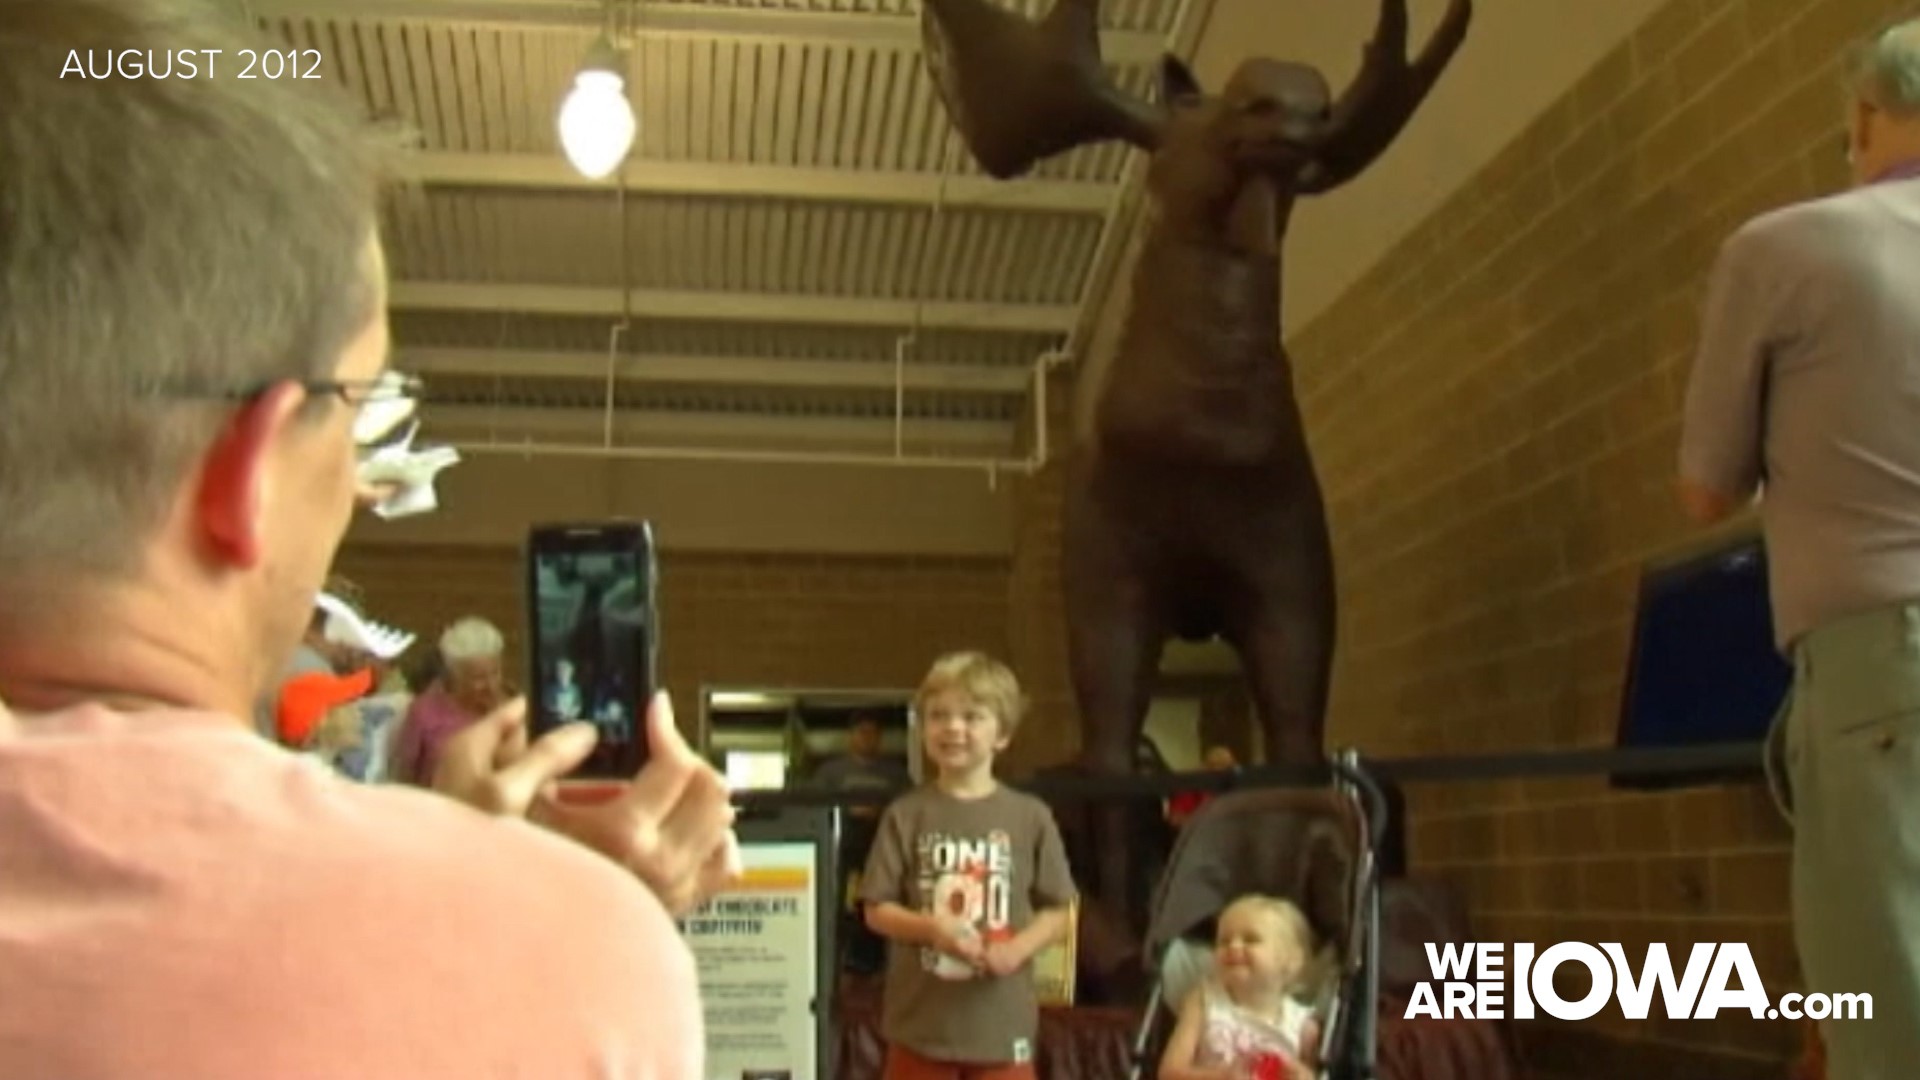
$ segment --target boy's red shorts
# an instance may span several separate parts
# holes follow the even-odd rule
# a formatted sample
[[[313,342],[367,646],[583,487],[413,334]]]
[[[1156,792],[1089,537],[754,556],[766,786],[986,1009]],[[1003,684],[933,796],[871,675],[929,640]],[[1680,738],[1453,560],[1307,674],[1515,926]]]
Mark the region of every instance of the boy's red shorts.
[[[974,1064],[937,1061],[900,1046],[889,1043],[882,1080],[1038,1080],[1032,1063],[1010,1064],[1006,1063]]]

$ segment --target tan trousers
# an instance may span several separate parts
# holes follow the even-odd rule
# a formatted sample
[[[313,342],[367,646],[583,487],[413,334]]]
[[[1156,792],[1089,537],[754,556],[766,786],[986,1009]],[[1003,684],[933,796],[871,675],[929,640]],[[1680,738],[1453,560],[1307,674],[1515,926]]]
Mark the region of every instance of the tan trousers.
[[[1793,825],[1792,904],[1795,939],[1808,994],[1871,994],[1872,1019],[1827,1019],[1822,1026],[1829,1080],[1912,1080],[1920,1075],[1920,604],[1880,609],[1823,626],[1795,644],[1793,686],[1772,734],[1770,759],[1776,763],[1775,792]]]

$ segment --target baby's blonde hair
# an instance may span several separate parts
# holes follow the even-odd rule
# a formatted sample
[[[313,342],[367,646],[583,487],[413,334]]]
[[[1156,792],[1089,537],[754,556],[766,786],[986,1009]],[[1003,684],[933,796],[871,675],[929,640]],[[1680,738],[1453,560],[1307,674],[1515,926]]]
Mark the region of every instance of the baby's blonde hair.
[[[1303,963],[1312,958],[1314,950],[1314,938],[1311,926],[1301,909],[1290,900],[1259,893],[1248,893],[1238,897],[1221,910],[1219,918],[1223,922],[1227,915],[1237,909],[1254,911],[1271,916],[1278,920],[1293,939]]]
[[[915,709],[924,716],[927,700],[936,694],[950,690],[957,690],[993,712],[999,721],[1002,735],[1011,738],[1026,713],[1027,701],[1011,668],[981,651],[960,651],[941,656],[933,664],[923,679],[914,699]]]

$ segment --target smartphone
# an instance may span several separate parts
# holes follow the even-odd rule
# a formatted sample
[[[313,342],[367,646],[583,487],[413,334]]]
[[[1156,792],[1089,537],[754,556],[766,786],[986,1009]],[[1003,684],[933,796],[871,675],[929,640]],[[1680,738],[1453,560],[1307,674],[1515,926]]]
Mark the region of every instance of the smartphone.
[[[593,779],[629,779],[647,760],[644,714],[657,686],[658,621],[655,584],[657,568],[653,530],[648,521],[612,521],[600,523],[535,525],[530,531],[526,549],[530,733],[534,738],[570,722],[591,722],[599,733],[593,753],[573,775]]]

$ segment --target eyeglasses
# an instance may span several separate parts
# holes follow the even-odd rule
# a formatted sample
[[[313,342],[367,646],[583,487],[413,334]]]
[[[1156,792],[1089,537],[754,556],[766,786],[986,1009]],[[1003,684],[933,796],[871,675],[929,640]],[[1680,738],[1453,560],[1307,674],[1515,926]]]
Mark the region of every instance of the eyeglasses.
[[[310,393],[332,393],[357,411],[353,427],[353,436],[357,446],[368,447],[379,445],[400,430],[403,423],[412,417],[424,392],[424,382],[420,377],[388,369],[372,380],[340,380],[307,382],[302,384]]]
[[[308,394],[335,397],[356,410],[352,433],[356,445],[362,448],[375,447],[389,440],[415,412],[424,392],[424,382],[420,377],[390,369],[371,379],[325,380],[295,380]],[[245,389],[230,389],[172,383],[158,389],[167,396],[203,398],[240,402],[255,400],[275,383]]]

